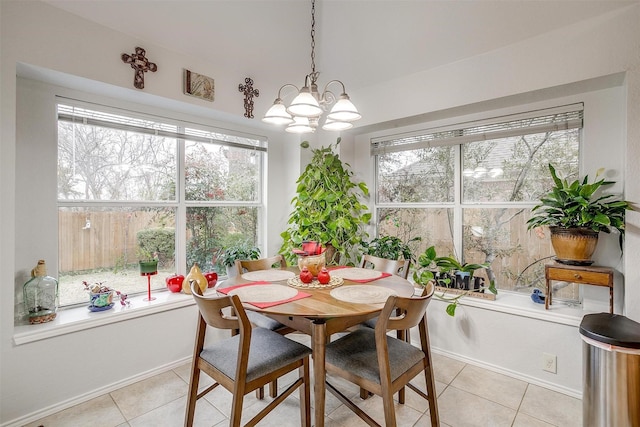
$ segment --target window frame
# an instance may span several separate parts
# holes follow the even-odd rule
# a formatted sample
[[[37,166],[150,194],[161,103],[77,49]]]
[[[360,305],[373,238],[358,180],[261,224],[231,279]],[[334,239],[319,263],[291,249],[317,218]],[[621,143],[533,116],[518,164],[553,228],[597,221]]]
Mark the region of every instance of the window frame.
[[[256,238],[256,245],[262,248],[265,232],[264,227],[266,214],[265,197],[264,192],[266,188],[268,141],[266,137],[173,117],[171,112],[165,112],[161,115],[132,110],[128,108],[117,107],[56,95],[54,100],[56,131],[56,146],[58,142],[59,104],[73,107],[130,117],[134,120],[147,120],[174,126],[178,129],[175,133],[162,128],[158,131],[150,131],[146,133],[176,138],[176,187],[174,200],[112,200],[60,199],[56,193],[56,209],[73,207],[90,208],[103,207],[107,208],[120,207],[129,208],[154,207],[175,209],[175,268],[177,274],[186,274],[188,269],[186,249],[187,239],[187,212],[189,208],[245,207],[257,209]],[[237,149],[252,150],[259,154],[256,166],[258,168],[257,181],[255,185],[256,195],[255,200],[230,201],[222,200],[186,200],[186,145],[188,141],[212,143]],[[126,130],[126,125],[113,124],[112,128]],[[64,305],[65,309],[79,306],[83,303]],[[84,119],[89,124],[96,125],[100,122]],[[145,290],[131,295],[136,296],[145,294]],[[167,291],[163,285],[158,291]],[[219,134],[223,138],[216,138],[214,134]],[[61,256],[58,252],[58,265]],[[251,141],[246,144],[241,141]],[[63,117],[65,121],[70,117]],[[56,233],[59,237],[60,229]]]
[[[463,148],[466,143],[532,134],[540,132],[579,129],[579,150],[582,151],[584,106],[583,101],[564,105],[469,121],[459,121],[452,124],[430,128],[419,129],[397,134],[389,134],[370,138],[370,155],[373,173],[372,179],[375,192],[373,203],[373,218],[376,236],[379,232],[378,225],[379,213],[381,209],[451,209],[453,213],[452,242],[455,257],[464,261],[464,209],[533,208],[539,200],[506,202],[500,201],[463,201]],[[454,146],[454,173],[453,180],[454,202],[379,202],[379,165],[378,156],[387,153],[437,147]],[[531,127],[522,127],[522,132],[501,128],[500,123],[533,119],[539,116],[546,116],[566,113],[567,120],[562,124],[540,123]],[[495,132],[477,132],[470,135],[465,133],[464,129],[484,126],[495,127]],[[393,144],[395,139],[405,140],[404,144]],[[581,168],[582,156],[579,152],[578,170]],[[498,288],[502,292],[517,292],[511,290]]]

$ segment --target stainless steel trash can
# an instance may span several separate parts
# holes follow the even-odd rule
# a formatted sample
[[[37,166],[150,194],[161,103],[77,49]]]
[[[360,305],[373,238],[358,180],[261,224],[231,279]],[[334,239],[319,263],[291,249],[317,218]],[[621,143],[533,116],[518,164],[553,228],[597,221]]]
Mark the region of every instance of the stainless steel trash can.
[[[620,315],[605,313],[585,315],[580,326],[580,332],[583,343],[583,426],[593,427],[640,427],[640,324]]]

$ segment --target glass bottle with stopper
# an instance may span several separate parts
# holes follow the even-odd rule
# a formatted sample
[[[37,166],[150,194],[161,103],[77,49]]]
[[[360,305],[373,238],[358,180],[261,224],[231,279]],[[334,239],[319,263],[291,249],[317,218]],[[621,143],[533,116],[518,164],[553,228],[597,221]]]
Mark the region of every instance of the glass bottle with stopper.
[[[31,272],[31,279],[24,284],[23,293],[25,308],[28,312],[28,319],[30,324],[38,324],[48,322],[55,319],[58,306],[58,281],[54,278],[47,275],[45,260],[39,260],[37,265]]]

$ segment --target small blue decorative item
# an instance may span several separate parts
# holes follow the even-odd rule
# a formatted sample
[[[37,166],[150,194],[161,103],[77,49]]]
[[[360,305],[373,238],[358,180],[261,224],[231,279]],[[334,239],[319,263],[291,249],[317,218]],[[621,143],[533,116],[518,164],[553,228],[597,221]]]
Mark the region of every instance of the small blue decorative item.
[[[541,290],[536,288],[531,295],[531,298],[533,302],[540,304],[544,304],[546,299],[545,295],[543,295]]]

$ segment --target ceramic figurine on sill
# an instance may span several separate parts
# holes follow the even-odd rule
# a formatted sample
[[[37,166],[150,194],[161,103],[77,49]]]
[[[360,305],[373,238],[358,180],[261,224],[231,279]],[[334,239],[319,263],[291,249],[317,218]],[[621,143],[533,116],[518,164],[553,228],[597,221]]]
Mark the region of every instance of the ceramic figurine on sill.
[[[531,298],[533,302],[541,304],[545,304],[545,299],[547,298],[543,294],[541,290],[536,288],[531,295]]]

